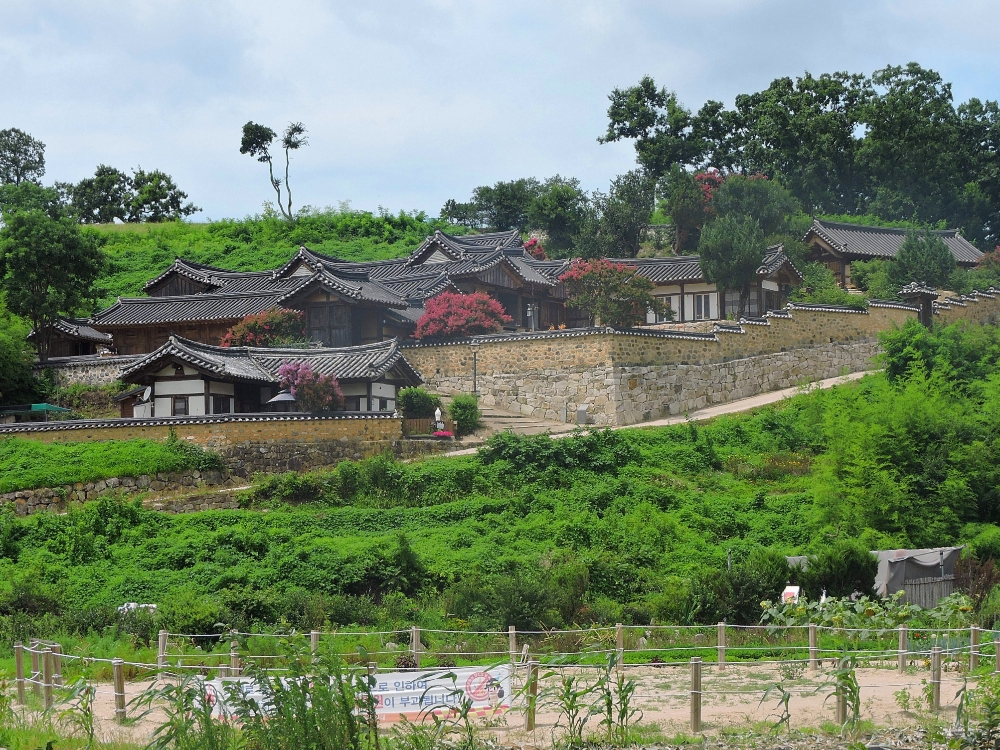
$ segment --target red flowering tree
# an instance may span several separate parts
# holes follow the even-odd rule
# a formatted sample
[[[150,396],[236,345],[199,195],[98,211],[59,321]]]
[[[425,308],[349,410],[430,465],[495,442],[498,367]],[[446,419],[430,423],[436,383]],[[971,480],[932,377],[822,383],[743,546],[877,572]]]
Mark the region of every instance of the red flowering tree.
[[[537,238],[531,238],[524,244],[524,248],[535,260],[548,260],[547,255],[543,247]]]
[[[503,329],[504,324],[512,322],[512,318],[506,314],[502,305],[484,292],[465,294],[444,292],[426,301],[425,312],[418,321],[414,336],[418,338],[439,337],[448,337],[452,338],[499,332]]]
[[[636,267],[603,259],[583,260],[578,258],[559,278],[566,286],[568,295],[567,304],[581,309],[600,320],[600,324],[618,327],[628,327],[644,323],[647,310],[652,310],[660,315],[669,315],[669,310],[657,299],[650,294],[654,287],[652,282],[636,273]]]
[[[716,190],[721,187],[725,180],[725,176],[715,168],[695,173],[694,178],[695,182],[702,192],[705,206],[706,213],[713,214],[712,203],[712,199]]]
[[[332,375],[324,375],[314,372],[310,364],[306,362],[286,362],[279,367],[278,373],[281,387],[290,390],[301,410],[309,412],[329,411],[343,408],[344,398],[337,379]]]
[[[245,346],[263,347],[287,345],[306,341],[305,314],[299,311],[276,308],[248,316],[228,330],[221,342],[222,347]]]

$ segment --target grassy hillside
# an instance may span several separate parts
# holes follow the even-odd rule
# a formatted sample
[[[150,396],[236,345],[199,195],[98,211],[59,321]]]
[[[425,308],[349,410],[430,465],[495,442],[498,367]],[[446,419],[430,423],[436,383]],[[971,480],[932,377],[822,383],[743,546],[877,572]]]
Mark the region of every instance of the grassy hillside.
[[[275,218],[250,217],[242,220],[225,220],[204,224],[182,223],[105,225],[98,227],[108,258],[108,269],[100,282],[106,303],[118,296],[141,295],[143,284],[163,271],[178,256],[227,269],[248,271],[274,268],[286,262],[299,246],[304,244],[319,252],[354,261],[386,259],[406,255],[437,228],[455,230],[420,213],[391,215],[356,211],[330,211],[302,215],[294,225]]]
[[[783,554],[818,554],[815,577],[797,576],[810,595],[863,586],[865,549],[969,543],[980,557],[1000,556],[1000,394],[1000,335],[994,327],[956,326],[931,334],[914,324],[885,337],[887,371],[835,389],[803,395],[752,414],[719,419],[709,425],[599,432],[562,440],[504,435],[476,455],[400,464],[387,457],[342,464],[333,472],[263,478],[246,499],[252,510],[168,516],[109,498],[61,516],[0,517],[0,634],[15,628],[99,629],[118,621],[113,608],[125,601],[157,602],[163,624],[176,632],[204,632],[221,622],[242,628],[356,623],[392,627],[415,620],[429,627],[559,626],[576,622],[756,622],[762,600],[774,597],[791,576]]]

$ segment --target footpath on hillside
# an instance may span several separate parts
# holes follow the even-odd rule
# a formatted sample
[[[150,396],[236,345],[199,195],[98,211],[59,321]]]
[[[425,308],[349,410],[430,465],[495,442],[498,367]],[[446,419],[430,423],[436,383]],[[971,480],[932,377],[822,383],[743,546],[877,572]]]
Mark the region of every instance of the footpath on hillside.
[[[743,412],[790,398],[796,395],[814,390],[825,389],[857,380],[872,372],[863,371],[769,392],[708,407],[696,411],[651,421],[608,428],[614,430],[668,426],[693,421],[705,421],[722,415]],[[547,433],[554,438],[570,436],[583,426],[524,416],[492,407],[483,407],[482,412],[484,425],[475,435],[477,442],[494,434],[509,430],[517,434],[529,435]],[[445,454],[449,456],[474,454],[478,450],[478,446],[450,451]],[[591,425],[583,429],[604,429],[604,427]]]

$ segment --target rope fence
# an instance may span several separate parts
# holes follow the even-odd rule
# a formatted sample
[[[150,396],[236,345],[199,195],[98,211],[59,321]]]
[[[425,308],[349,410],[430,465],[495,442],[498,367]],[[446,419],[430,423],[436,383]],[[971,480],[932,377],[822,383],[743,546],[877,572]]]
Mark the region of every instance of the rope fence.
[[[14,645],[16,702],[27,705],[29,692],[47,710],[53,707],[59,689],[64,688],[64,666],[81,673],[91,665],[111,665],[111,690],[98,690],[99,695],[114,695],[116,720],[126,720],[126,667],[133,681],[140,676],[153,681],[195,674],[208,678],[234,678],[242,676],[248,663],[268,673],[286,673],[295,656],[278,653],[255,653],[251,645],[277,644],[289,638],[308,638],[308,654],[316,655],[323,647],[346,657],[366,640],[381,646],[357,655],[365,660],[347,663],[348,670],[368,670],[368,674],[440,670],[455,667],[454,658],[510,664],[512,684],[519,684],[515,694],[524,696],[525,728],[534,728],[540,668],[564,675],[574,670],[580,674],[613,667],[621,673],[648,668],[689,668],[691,689],[680,691],[635,692],[637,698],[690,700],[690,730],[701,732],[703,696],[766,695],[766,689],[703,689],[703,674],[706,667],[722,672],[731,666],[794,668],[817,674],[824,664],[836,666],[843,657],[851,657],[862,666],[882,666],[894,663],[900,675],[915,666],[930,671],[930,702],[933,710],[940,709],[941,684],[945,662],[975,671],[988,659],[1000,674],[1000,630],[978,628],[912,628],[846,629],[812,624],[780,627],[719,625],[715,626],[615,626],[554,631],[456,631],[411,627],[407,630],[365,632],[251,633],[176,634],[163,630],[158,633],[156,663],[64,653],[59,643],[39,640]],[[833,689],[838,718],[846,715],[846,698]],[[386,648],[390,637],[403,641],[408,636],[409,644]],[[789,694],[815,694],[816,690],[790,688]],[[212,652],[228,640],[229,652]],[[479,637],[482,648],[471,648],[469,641]],[[894,683],[877,687],[908,687],[910,683]],[[396,660],[397,664],[378,664],[380,660]]]

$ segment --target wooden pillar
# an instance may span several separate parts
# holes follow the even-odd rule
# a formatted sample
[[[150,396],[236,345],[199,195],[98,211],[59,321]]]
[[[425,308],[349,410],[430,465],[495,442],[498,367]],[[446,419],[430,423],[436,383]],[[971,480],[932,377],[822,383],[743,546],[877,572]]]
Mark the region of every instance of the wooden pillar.
[[[315,660],[319,648],[320,636],[319,631],[314,630],[310,632],[310,650],[311,654]]]
[[[233,640],[230,645],[230,672],[231,676],[236,677],[240,675],[241,667],[239,653],[239,641]]]
[[[115,716],[117,723],[123,723],[126,717],[125,698],[124,671],[124,661],[119,658],[113,659],[113,684],[115,708]]]
[[[166,656],[168,633],[166,630],[160,630],[158,636],[158,647],[157,666],[160,671],[166,668]]]
[[[15,671],[17,702],[21,705],[26,704],[25,676],[24,671],[24,645],[20,642],[15,642],[14,647]]]
[[[941,669],[941,661],[942,651],[940,647],[936,646],[931,649],[931,709],[935,711],[940,710]]]
[[[721,621],[718,625],[717,647],[718,649],[718,671],[725,671],[726,653],[726,623]]]
[[[530,661],[528,665],[528,673],[526,687],[526,704],[525,723],[524,727],[525,731],[533,731],[535,728],[536,710],[538,687],[538,682],[539,662],[535,661]]]
[[[50,648],[45,648],[42,655],[42,667],[43,671],[42,680],[44,708],[47,710],[51,708],[53,704],[53,655]]]
[[[40,650],[40,642],[36,640],[32,640],[30,644],[30,655],[32,690],[37,698],[41,698],[42,694],[42,677],[39,658]]]
[[[908,643],[908,630],[907,625],[901,624],[898,629],[898,672],[904,675],[907,665]]]
[[[418,626],[415,625],[411,627],[411,650],[414,661],[417,668],[421,667],[421,655],[420,630]]]
[[[690,694],[690,728],[693,733],[700,733],[702,725],[701,709],[702,705],[702,659],[699,657],[692,657],[690,664],[691,681]]]
[[[516,626],[512,625],[508,629],[509,649],[511,666],[513,671],[517,661],[517,645]]]
[[[816,623],[810,623],[808,627],[809,647],[809,666],[810,670],[815,671],[819,669],[818,646],[818,633]]]
[[[979,654],[980,628],[976,625],[972,625],[970,631],[970,672],[978,669],[980,652]]]
[[[62,663],[61,659],[62,655],[62,648],[60,644],[53,644],[52,649],[54,664],[53,684],[57,687],[63,687]]]
[[[846,710],[846,696],[839,685],[835,689],[835,723],[841,726],[846,723],[847,719]]]
[[[622,623],[617,623],[615,627],[616,631],[616,653],[617,669],[620,673],[623,669],[624,663],[624,632]]]

